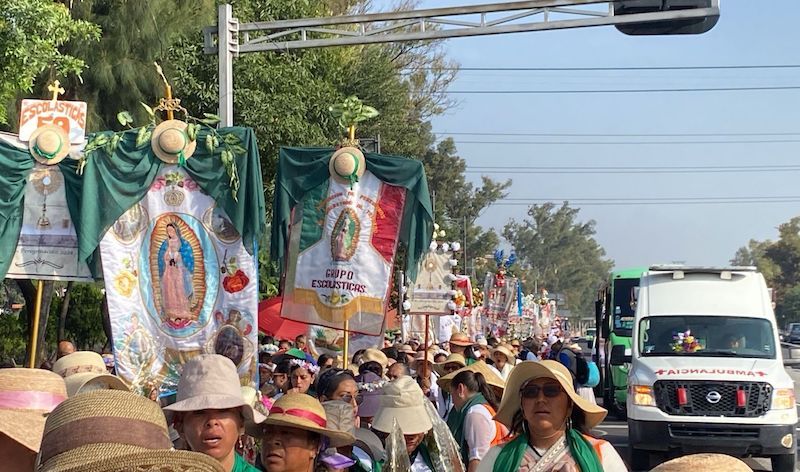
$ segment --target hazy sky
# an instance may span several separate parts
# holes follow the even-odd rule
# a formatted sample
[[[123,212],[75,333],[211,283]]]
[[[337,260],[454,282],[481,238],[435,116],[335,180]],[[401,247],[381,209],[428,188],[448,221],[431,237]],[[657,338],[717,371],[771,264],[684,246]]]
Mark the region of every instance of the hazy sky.
[[[800,90],[611,94],[457,95],[459,106],[433,121],[434,130],[441,138],[450,133],[485,133],[600,134],[601,137],[455,135],[458,150],[469,166],[515,166],[514,172],[488,174],[497,179],[514,178],[509,198],[520,199],[489,208],[478,223],[500,229],[510,219],[526,217],[526,200],[583,200],[579,217],[596,221],[597,239],[618,267],[677,261],[693,264],[725,264],[748,239],[776,238],[776,226],[800,213],[800,164],[796,155],[800,149]],[[448,54],[464,67],[602,67],[800,64],[799,0],[723,0],[720,22],[707,34],[691,36],[630,37],[608,27],[448,40]],[[702,88],[800,85],[800,68],[666,71],[462,71],[450,90],[570,90],[651,88]],[[754,166],[762,171],[658,173],[536,173],[537,169],[557,167],[631,167]],[[596,142],[735,141],[727,144],[596,144]],[[749,203],[697,204],[714,197],[750,199]],[[463,4],[461,0],[428,1],[423,1],[422,8]],[[524,142],[556,141],[569,144],[489,144],[485,141]],[[793,202],[763,202],[763,197],[792,197]],[[616,205],[599,205],[597,199],[615,199]],[[740,135],[744,133],[796,133],[787,135]],[[680,204],[665,202],[664,198],[689,199]],[[795,169],[775,171],[775,166],[798,165]],[[472,172],[469,178],[477,182],[481,173]],[[631,204],[644,199],[658,204]],[[645,136],[608,136],[624,134]]]

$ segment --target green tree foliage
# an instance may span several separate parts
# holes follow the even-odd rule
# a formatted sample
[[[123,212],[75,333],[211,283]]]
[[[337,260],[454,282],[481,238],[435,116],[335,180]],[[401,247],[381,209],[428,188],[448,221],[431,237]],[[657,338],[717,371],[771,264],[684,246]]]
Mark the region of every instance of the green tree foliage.
[[[7,123],[14,118],[16,106],[11,101],[21,93],[31,93],[37,77],[47,70],[51,79],[73,75],[79,75],[85,71],[85,64],[80,56],[62,52],[64,45],[69,41],[84,42],[91,45],[99,36],[99,29],[89,22],[72,19],[68,10],[63,4],[49,0],[0,0],[0,57],[2,58],[3,72],[0,76],[0,104],[3,108],[0,114],[0,123]]]
[[[430,148],[422,158],[428,180],[429,188],[435,199],[435,220],[448,235],[443,239],[450,241],[461,241],[463,250],[467,250],[468,266],[473,266],[473,260],[492,253],[499,245],[499,236],[491,229],[485,230],[475,222],[480,215],[495,202],[505,197],[512,180],[497,182],[486,176],[482,177],[482,186],[476,187],[465,180],[466,163],[457,153],[456,146],[452,139],[448,138],[438,143],[435,148]],[[476,271],[477,283],[482,281],[483,272]]]
[[[585,315],[590,313],[597,286],[605,279],[612,265],[611,261],[605,258],[605,252],[595,239],[594,221],[582,222],[578,221],[579,209],[572,208],[565,201],[561,206],[551,203],[531,206],[527,213],[527,218],[520,222],[512,220],[504,228],[503,235],[515,249],[520,262],[516,272],[527,283],[526,290],[531,291],[533,287],[531,282],[536,281],[539,287],[546,287],[550,292],[566,293],[566,301],[573,314]]]
[[[70,299],[66,318],[64,338],[72,341],[78,349],[96,350],[104,346],[107,342],[107,338],[103,328],[103,300],[102,283],[74,283],[70,291]],[[49,319],[47,325],[47,348],[51,353],[55,350],[58,337],[57,332],[60,312],[65,299],[63,291],[57,289],[58,296],[54,297],[49,314]]]

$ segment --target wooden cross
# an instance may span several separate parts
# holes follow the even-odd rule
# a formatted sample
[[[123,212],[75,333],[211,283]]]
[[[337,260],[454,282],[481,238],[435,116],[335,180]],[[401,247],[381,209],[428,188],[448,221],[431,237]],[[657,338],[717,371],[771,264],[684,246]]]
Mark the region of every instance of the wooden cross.
[[[55,102],[58,100],[58,95],[65,94],[65,89],[60,86],[59,80],[55,80],[52,84],[47,87],[49,91],[53,94],[52,97],[52,101]]]

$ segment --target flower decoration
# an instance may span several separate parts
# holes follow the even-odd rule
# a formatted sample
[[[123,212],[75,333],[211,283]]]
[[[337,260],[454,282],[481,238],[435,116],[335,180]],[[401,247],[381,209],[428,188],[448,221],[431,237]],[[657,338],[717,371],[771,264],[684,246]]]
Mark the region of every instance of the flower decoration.
[[[373,392],[380,389],[384,387],[388,382],[384,380],[379,380],[379,381],[367,383],[357,383],[357,387],[360,392]]]
[[[121,270],[114,280],[114,285],[118,293],[119,293],[125,297],[130,297],[137,283],[137,279],[135,275],[128,270]]]
[[[687,330],[684,332],[679,332],[673,335],[673,342],[671,346],[674,352],[685,353],[692,353],[702,349],[702,348],[696,338],[691,334],[691,330]]]
[[[309,373],[316,374],[319,372],[319,366],[313,364],[304,360],[298,359],[292,359],[290,362],[291,365],[298,366],[307,370]]]

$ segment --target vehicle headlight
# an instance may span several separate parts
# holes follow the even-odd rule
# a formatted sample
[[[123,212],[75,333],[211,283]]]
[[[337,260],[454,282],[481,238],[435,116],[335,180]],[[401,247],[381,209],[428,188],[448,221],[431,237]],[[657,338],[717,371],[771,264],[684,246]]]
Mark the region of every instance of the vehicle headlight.
[[[775,410],[791,409],[795,409],[795,394],[794,389],[790,388],[786,388],[782,389],[774,389],[773,394],[771,408]]]
[[[657,406],[653,394],[653,390],[651,386],[639,385],[630,385],[628,393],[633,400],[634,405],[643,406]]]

